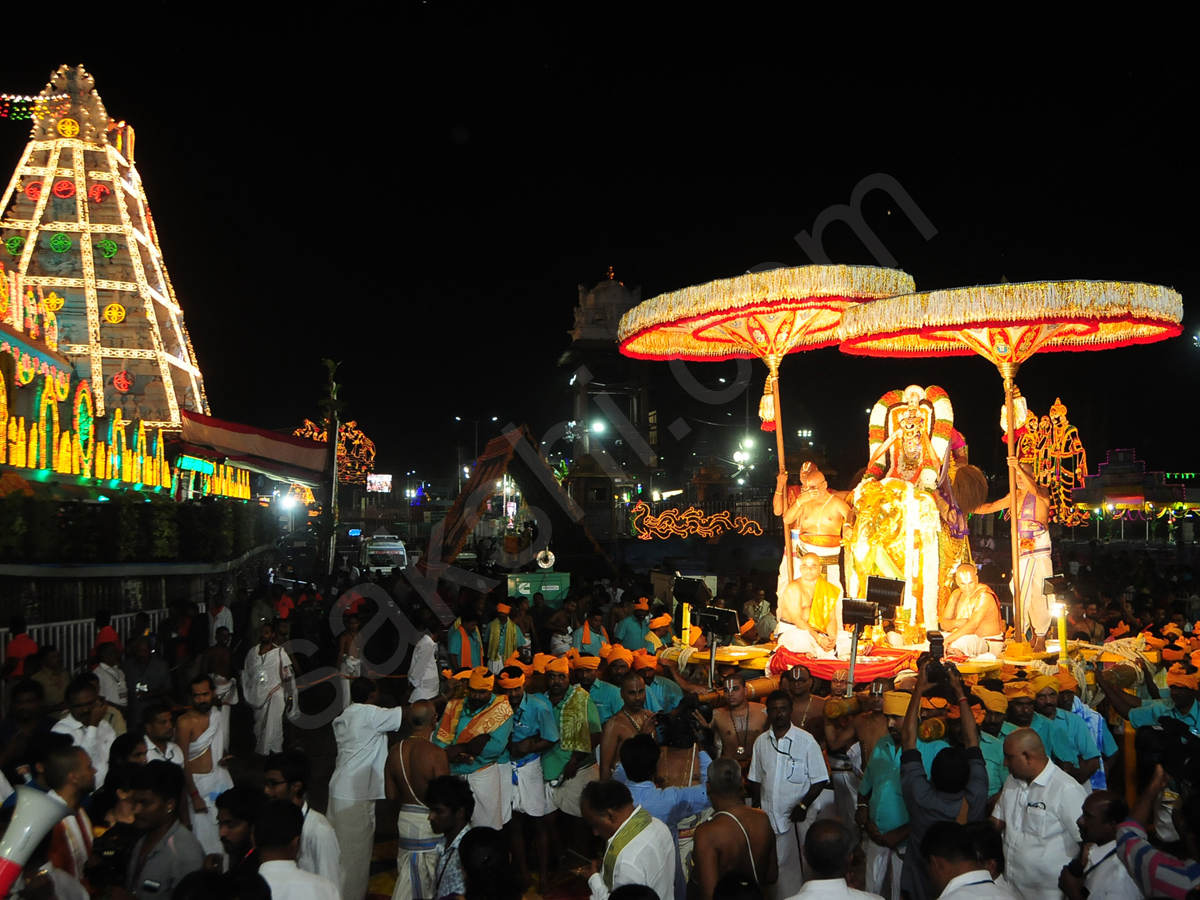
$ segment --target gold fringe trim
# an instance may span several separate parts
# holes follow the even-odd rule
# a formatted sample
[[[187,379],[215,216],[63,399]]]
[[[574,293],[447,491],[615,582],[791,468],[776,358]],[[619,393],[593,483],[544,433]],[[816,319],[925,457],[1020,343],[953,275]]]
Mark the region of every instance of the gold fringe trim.
[[[844,312],[840,333],[848,351],[869,350],[905,353],[947,351],[956,343],[949,331],[941,341],[917,334],[895,335],[900,331],[937,328],[958,329],[968,325],[1009,324],[1051,324],[1064,326],[1046,341],[1047,345],[1089,347],[1124,342],[1161,333],[1165,326],[1180,324],[1182,316],[1181,294],[1162,286],[1133,283],[1066,281],[979,286],[892,297],[850,307]],[[1090,326],[1088,331],[1071,329],[1071,325]],[[1126,319],[1147,319],[1153,322],[1131,322]]]
[[[697,320],[707,316],[725,318],[744,312],[758,312],[773,303],[795,301],[795,308],[802,308],[809,301],[831,298],[860,301],[911,293],[916,287],[912,277],[899,270],[867,266],[814,265],[805,267],[783,268],[719,280],[660,295],[643,302],[622,317],[617,338],[623,343],[632,336],[638,336],[626,349],[634,356],[727,356],[734,349],[729,344],[695,340],[691,334],[712,323]],[[823,338],[837,338],[837,332],[824,331]]]

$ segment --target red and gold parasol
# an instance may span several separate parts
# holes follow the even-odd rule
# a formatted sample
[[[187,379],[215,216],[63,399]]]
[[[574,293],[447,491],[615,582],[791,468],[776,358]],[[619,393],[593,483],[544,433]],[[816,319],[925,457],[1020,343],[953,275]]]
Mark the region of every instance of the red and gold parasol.
[[[1066,281],[979,286],[892,297],[848,309],[841,322],[842,350],[850,354],[912,358],[980,354],[997,366],[1004,380],[1007,422],[1014,422],[1013,401],[1014,379],[1020,365],[1037,351],[1092,350],[1153,342],[1178,335],[1181,331],[1182,302],[1179,294],[1165,287],[1136,283]],[[1012,531],[1014,618],[1019,627],[1024,622],[1019,583],[1019,552],[1015,473],[1009,468]],[[1007,429],[1008,455],[1015,456],[1014,428]]]
[[[719,361],[735,358],[760,358],[768,365],[768,376],[760,409],[764,430],[776,431],[780,473],[786,473],[779,401],[778,368],[785,354],[832,345],[841,341],[839,326],[844,311],[862,301],[908,293],[915,289],[912,278],[901,271],[883,268],[830,265],[813,265],[751,273],[663,294],[643,302],[622,317],[618,332],[621,353],[638,359]]]

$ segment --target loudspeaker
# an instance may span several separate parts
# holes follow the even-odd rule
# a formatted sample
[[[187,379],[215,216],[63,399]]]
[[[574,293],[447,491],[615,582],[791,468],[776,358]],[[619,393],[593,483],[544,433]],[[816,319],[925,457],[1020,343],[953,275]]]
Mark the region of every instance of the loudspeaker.
[[[17,798],[16,808],[11,821],[0,842],[0,897],[6,896],[10,888],[22,871],[33,851],[55,824],[73,813],[70,807],[62,801],[38,790],[24,785],[16,787]]]

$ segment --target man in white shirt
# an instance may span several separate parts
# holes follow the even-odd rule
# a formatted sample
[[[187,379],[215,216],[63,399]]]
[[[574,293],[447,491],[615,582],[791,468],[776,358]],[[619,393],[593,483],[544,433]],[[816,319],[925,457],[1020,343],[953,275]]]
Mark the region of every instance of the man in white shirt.
[[[775,885],[766,889],[768,900],[781,900],[795,895],[804,881],[799,850],[810,824],[807,820],[809,808],[817,800],[830,778],[819,746],[810,733],[792,724],[792,696],[785,691],[777,690],[768,695],[766,706],[769,728],[755,740],[748,777],[749,786],[755,806],[760,806],[770,817],[776,836],[779,877]]]
[[[109,705],[117,708],[123,716],[128,716],[129,704],[127,681],[124,673],[120,667],[120,652],[114,642],[107,642],[100,645],[97,652],[99,660],[95,673],[99,681],[99,694]]]
[[[439,672],[437,662],[437,632],[441,630],[440,620],[428,609],[425,616],[426,631],[414,646],[409,667],[409,683],[411,691],[408,701],[410,705],[420,700],[435,700],[440,694]]]
[[[300,809],[302,816],[302,831],[295,861],[300,869],[322,876],[332,882],[339,895],[342,882],[341,853],[336,836],[327,818],[309,807],[304,797],[311,774],[311,768],[308,758],[301,750],[292,749],[268,756],[264,765],[264,792],[271,800],[286,800]]]
[[[174,740],[175,734],[175,726],[171,711],[165,704],[157,703],[147,706],[144,712],[144,727],[147,750],[147,761],[162,760],[183,766],[185,762],[183,751]]]
[[[376,820],[376,801],[385,798],[384,769],[388,753],[387,733],[400,730],[402,712],[400,708],[386,709],[380,707],[377,682],[368,678],[357,678],[350,685],[350,703],[332,724],[338,751],[337,760],[329,787],[328,817],[342,852],[343,881],[341,887],[344,900],[363,900],[367,891]]]
[[[1116,827],[1128,817],[1128,805],[1121,797],[1106,790],[1091,793],[1084,802],[1078,824],[1082,840],[1088,849],[1084,857],[1064,867],[1060,875],[1058,884],[1067,900],[1140,900],[1142,894],[1116,852]]]
[[[258,872],[269,885],[272,900],[341,900],[338,890],[329,879],[304,870],[296,863],[304,821],[302,812],[293,803],[274,801],[264,805],[257,815],[254,827],[254,842],[261,861]]]
[[[933,889],[940,892],[939,900],[1012,900],[1012,896],[994,881],[984,862],[979,861],[975,845],[967,828],[957,822],[941,821],[930,825],[922,840],[920,848],[910,848],[910,852],[919,851]]]
[[[634,805],[630,791],[623,783],[611,781],[590,782],[584,787],[581,799],[582,818],[596,835],[607,840],[603,859],[593,861],[588,881],[592,900],[607,900],[613,890],[624,885],[645,885],[655,891],[660,900],[674,900],[675,842],[668,826],[648,813],[643,807]]]
[[[1040,737],[1031,729],[1021,728],[1009,734],[1004,743],[1004,761],[1010,773],[993,811],[992,824],[1003,831],[1005,856],[1012,864],[1007,867],[1005,881],[1020,900],[1059,900],[1058,879],[1063,866],[1078,855],[1080,839],[1077,821],[1087,794],[1086,789],[1049,760]]]
[[[109,751],[116,736],[111,726],[101,719],[97,722],[97,691],[86,676],[81,676],[70,683],[66,689],[65,696],[69,714],[54,724],[52,731],[69,735],[74,743],[87,752],[96,770],[96,780],[98,784],[103,784],[108,768]]]
[[[825,819],[812,824],[804,840],[803,854],[809,876],[793,900],[882,900],[878,895],[851,888],[847,885],[846,876],[850,868],[857,843],[854,835],[839,819]]]

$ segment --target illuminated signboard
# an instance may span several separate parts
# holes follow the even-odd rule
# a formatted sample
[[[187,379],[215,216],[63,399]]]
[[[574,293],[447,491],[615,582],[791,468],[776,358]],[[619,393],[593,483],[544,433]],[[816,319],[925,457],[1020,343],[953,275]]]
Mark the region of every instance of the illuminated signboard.
[[[367,492],[373,492],[390,493],[392,490],[392,474],[380,474],[370,473],[366,475],[367,483]]]

